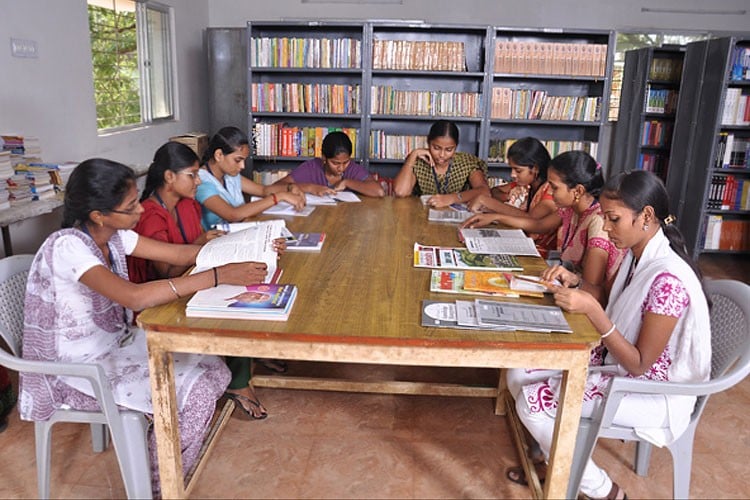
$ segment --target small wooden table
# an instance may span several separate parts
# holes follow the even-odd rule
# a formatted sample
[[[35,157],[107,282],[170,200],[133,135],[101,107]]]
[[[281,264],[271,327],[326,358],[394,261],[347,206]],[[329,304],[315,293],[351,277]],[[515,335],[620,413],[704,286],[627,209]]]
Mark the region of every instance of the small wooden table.
[[[186,493],[182,478],[172,352],[185,352],[297,360],[427,366],[510,368],[531,367],[564,370],[563,384],[544,494],[549,498],[564,498],[575,442],[590,351],[599,336],[584,315],[566,315],[574,334],[547,334],[524,332],[490,332],[421,327],[421,299],[450,300],[456,296],[429,293],[430,270],[413,268],[413,242],[433,245],[459,246],[456,225],[428,223],[426,210],[417,199],[365,199],[361,202],[316,208],[311,216],[290,218],[286,224],[293,231],[324,232],[328,235],[321,253],[288,253],[281,258],[282,282],[297,284],[300,292],[288,321],[280,322],[186,318],[184,312],[187,298],[142,312],[137,319],[147,334],[160,473],[164,498],[183,498]],[[521,263],[533,273],[543,267],[541,258],[522,258]]]

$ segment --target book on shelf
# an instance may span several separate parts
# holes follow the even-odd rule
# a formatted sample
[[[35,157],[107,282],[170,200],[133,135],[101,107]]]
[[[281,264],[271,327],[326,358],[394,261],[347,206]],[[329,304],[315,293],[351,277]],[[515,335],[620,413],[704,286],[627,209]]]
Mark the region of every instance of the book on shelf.
[[[648,78],[652,80],[657,80],[667,82],[679,82],[681,77],[683,62],[682,58],[676,58],[656,57],[652,59]]]
[[[522,271],[523,269],[516,257],[512,255],[496,254],[480,254],[472,253],[465,248],[425,246],[415,242],[414,247],[414,266],[418,267],[438,269],[469,269],[507,271]]]
[[[586,152],[595,158],[597,157],[598,143],[587,141],[570,141],[548,140],[541,140],[551,157],[556,156],[561,153],[573,150],[581,150]],[[489,146],[488,161],[493,162],[507,163],[507,151],[517,139],[490,139]]]
[[[407,70],[416,71],[443,71],[466,72],[466,60],[464,42],[460,41],[421,41],[399,40],[373,40],[373,69]]]
[[[605,76],[607,48],[606,44],[561,43],[549,42],[541,42],[498,40],[495,47],[494,73],[525,74],[544,74],[574,76],[595,76],[600,77]]]
[[[427,148],[427,141],[426,136],[404,135],[400,135],[390,134],[383,130],[370,130],[369,153],[369,158],[374,159],[405,159],[412,150],[422,148]]]
[[[704,250],[750,251],[750,220],[733,219],[720,215],[710,215],[707,217],[706,228],[702,238],[702,246]]]
[[[733,81],[745,81],[750,80],[750,47],[735,46],[732,50],[732,54],[730,62],[730,79]]]
[[[297,286],[289,284],[282,284],[271,283],[267,284],[256,284],[241,286],[224,284],[196,292],[186,305],[185,315],[189,317],[224,318],[254,320],[285,321],[289,316],[297,295]]]
[[[281,237],[286,228],[283,220],[264,221],[241,223],[245,226],[235,226],[236,230],[232,230],[223,236],[212,239],[202,246],[196,258],[194,273],[204,271],[213,267],[231,263],[244,262],[262,262],[266,264],[268,272],[267,277],[267,282],[275,282],[278,277],[277,260],[277,254],[273,246],[273,241]]]
[[[326,69],[343,68],[359,68],[361,64],[361,41],[353,38],[333,38],[271,37],[252,37],[250,44],[250,67],[295,68],[321,68]]]
[[[464,205],[461,209],[461,205],[453,206],[445,209],[429,209],[428,214],[428,221],[435,222],[461,223],[469,218],[473,215]],[[428,199],[432,195],[422,195]],[[422,200],[423,204],[426,203],[426,200]]]
[[[520,229],[480,229],[462,228],[458,231],[468,250],[474,253],[497,254],[505,254],[529,256],[540,256],[533,240],[529,237]]]
[[[326,233],[311,233],[293,232],[292,235],[292,239],[287,239],[286,244],[286,250],[289,252],[320,252],[324,243],[326,237]]]
[[[307,157],[322,157],[322,140],[331,132],[340,131],[346,134],[352,142],[352,156],[356,158],[359,129],[348,127],[306,127],[290,126],[284,122],[270,122],[256,121],[253,125],[252,133],[253,151],[256,156]]]
[[[401,90],[389,85],[371,86],[371,113],[377,115],[399,115],[453,117],[480,117],[480,94],[476,92],[458,92],[423,90]]]
[[[494,325],[522,330],[540,332],[551,332],[572,333],[572,330],[565,317],[562,310],[557,306],[551,306],[511,302],[495,301],[484,299],[476,299],[475,304],[479,325]]]
[[[285,83],[263,82],[253,82],[250,86],[251,112],[273,112],[339,114],[360,114],[361,90],[359,85],[291,82]]]

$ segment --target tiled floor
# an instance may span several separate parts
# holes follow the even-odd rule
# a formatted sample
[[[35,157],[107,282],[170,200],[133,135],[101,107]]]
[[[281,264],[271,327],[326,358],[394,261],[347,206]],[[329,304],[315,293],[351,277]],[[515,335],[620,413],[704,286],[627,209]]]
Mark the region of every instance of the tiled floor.
[[[271,415],[265,420],[251,422],[232,418],[221,437],[193,495],[202,498],[530,498],[529,489],[506,481],[503,471],[518,462],[504,418],[493,415],[494,400],[481,399],[351,394],[258,388],[258,393]],[[694,453],[691,494],[695,498],[749,498],[748,467],[750,460],[750,427],[747,420],[750,409],[750,378],[730,390],[711,398],[697,433]],[[93,454],[87,426],[58,423],[53,434],[52,496],[70,498],[122,498],[124,490],[113,450]],[[607,440],[600,443],[594,457],[633,498],[671,498],[671,459],[667,450],[655,449],[648,477],[638,477],[632,470],[633,444]],[[19,421],[16,411],[12,412],[9,429],[0,435],[0,498],[37,498],[32,424]],[[391,377],[402,380],[412,377],[491,384],[497,375],[494,370],[444,369],[419,369],[349,365],[299,364],[292,364],[289,372],[349,375],[366,378]],[[749,259],[714,258],[702,260],[701,265],[710,277],[731,277],[750,281]]]

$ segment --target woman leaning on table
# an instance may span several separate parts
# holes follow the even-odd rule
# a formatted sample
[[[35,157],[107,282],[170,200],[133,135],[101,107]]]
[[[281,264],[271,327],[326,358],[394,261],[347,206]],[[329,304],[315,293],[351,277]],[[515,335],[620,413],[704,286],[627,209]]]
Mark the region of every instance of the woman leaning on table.
[[[229,264],[196,274],[138,284],[129,282],[126,255],[184,266],[194,264],[200,246],[170,244],[141,236],[132,231],[143,212],[139,199],[134,172],[127,166],[105,159],[91,159],[81,163],[72,173],[65,190],[62,229],[51,234],[40,247],[30,269],[25,299],[23,354],[26,359],[100,364],[104,370],[111,385],[115,401],[120,406],[149,414],[153,413],[145,333],[132,325],[132,312],[167,303],[183,296],[223,283],[241,285],[262,281],[266,274],[265,265],[256,263]],[[174,354],[179,430],[184,469],[188,472],[197,458],[216,405],[229,382],[230,374],[223,361],[214,355]],[[99,408],[88,381],[35,374],[21,374],[19,408],[22,419],[35,421],[48,419],[54,410],[64,405],[83,410]],[[160,492],[154,435],[149,433],[149,444],[154,494]]]
[[[615,375],[671,382],[704,382],[709,378],[711,353],[709,307],[702,287],[700,271],[689,257],[681,235],[668,211],[668,198],[663,183],[652,172],[635,171],[628,174],[619,174],[605,184],[601,197],[604,229],[617,247],[629,250],[614,282],[606,309],[591,294],[575,287],[581,282],[577,275],[559,266],[549,269],[544,278],[561,280],[563,287],[555,288],[554,301],[566,311],[585,314],[599,333],[607,356],[590,367],[585,389],[582,415],[588,418],[605,399],[609,379]],[[692,396],[627,394],[619,405],[613,424],[635,428],[639,435],[657,446],[663,446],[677,439],[687,427],[696,398]],[[560,373],[538,370],[526,373],[521,383],[508,388],[515,398],[519,417],[540,446],[545,456],[549,455],[560,386]],[[624,491],[589,458],[581,484],[581,492],[591,498],[624,498]]]
[[[145,187],[140,200],[144,211],[134,229],[138,234],[167,243],[204,245],[207,241],[222,235],[223,231],[214,230],[204,231],[201,225],[201,208],[194,198],[201,181],[199,175],[199,158],[187,145],[169,141],[157,150],[148,171]],[[227,396],[236,400],[239,410],[247,417],[261,419],[267,417],[267,410],[259,400],[251,382],[252,358],[227,356],[225,360],[232,374],[232,379],[226,391]],[[136,284],[158,279],[178,277],[187,271],[190,266],[173,264],[165,261],[127,256],[130,280]],[[284,365],[271,360],[258,360],[272,370]],[[279,241],[276,247],[278,252],[284,252],[284,244]]]
[[[455,123],[445,120],[439,120],[432,125],[427,136],[428,147],[416,149],[410,152],[394,181],[394,192],[397,197],[404,197],[412,195],[431,195],[427,204],[433,207],[446,207],[454,203],[467,203],[482,194],[489,195],[490,191],[486,181],[487,169],[486,163],[473,155],[456,151],[459,143],[459,131]]]
[[[241,175],[246,159],[250,154],[249,141],[243,132],[235,127],[224,127],[212,136],[203,159],[203,167],[199,172],[201,182],[196,193],[196,199],[202,206],[202,226],[207,230],[221,222],[239,222],[259,214],[282,201],[289,203],[300,211],[305,205],[305,196],[295,184],[263,186]],[[246,203],[244,194],[259,196],[260,200]]]

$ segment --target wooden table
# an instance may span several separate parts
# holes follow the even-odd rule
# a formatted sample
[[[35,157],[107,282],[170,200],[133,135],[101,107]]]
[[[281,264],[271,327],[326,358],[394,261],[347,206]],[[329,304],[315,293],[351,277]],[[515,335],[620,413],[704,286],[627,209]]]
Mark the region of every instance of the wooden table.
[[[429,293],[430,270],[413,268],[413,242],[433,245],[458,246],[456,226],[427,222],[427,211],[416,198],[401,199],[385,198],[318,208],[308,217],[288,218],[287,225],[292,231],[327,232],[327,238],[321,253],[288,253],[281,258],[282,282],[297,284],[300,293],[287,322],[252,321],[186,318],[183,312],[187,298],[142,312],[137,319],[147,333],[156,434],[162,487],[164,498],[185,497],[179,443],[172,352],[190,352],[296,360],[424,366],[480,367],[497,368],[532,367],[564,370],[564,376],[554,440],[544,493],[546,497],[564,498],[579,420],[590,349],[599,337],[584,315],[567,315],[574,334],[547,334],[524,332],[489,332],[421,327],[421,300],[426,298],[452,300],[456,296]],[[541,259],[522,258],[523,266],[541,268]]]

